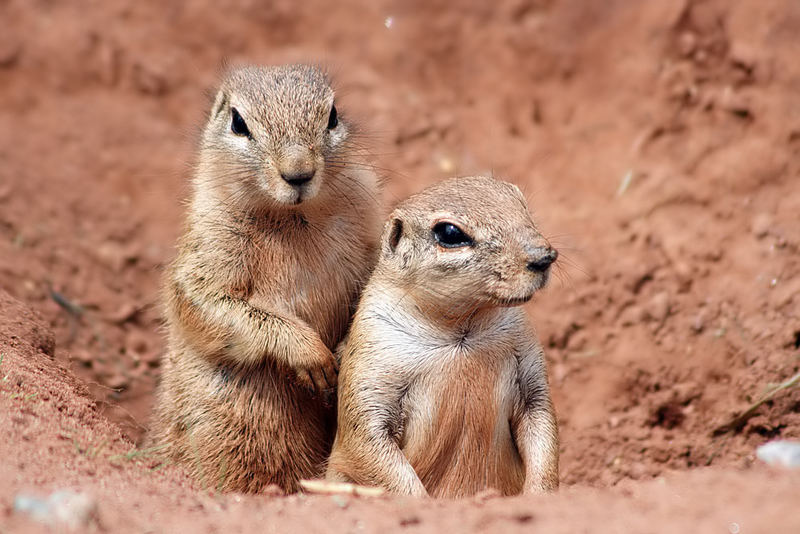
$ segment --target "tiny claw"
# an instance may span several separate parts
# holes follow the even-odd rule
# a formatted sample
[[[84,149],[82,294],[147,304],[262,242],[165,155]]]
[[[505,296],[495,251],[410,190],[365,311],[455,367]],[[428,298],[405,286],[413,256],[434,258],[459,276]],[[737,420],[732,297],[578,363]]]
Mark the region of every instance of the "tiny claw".
[[[313,389],[314,384],[312,378],[309,373],[305,370],[300,370],[295,373],[297,383],[304,387],[308,389]]]
[[[320,393],[326,389],[327,389],[327,382],[324,371],[323,369],[317,369],[312,374],[313,378],[315,393]]]
[[[333,367],[326,369],[325,368],[324,373],[326,384],[328,389],[333,389],[336,387],[337,379],[337,374],[334,368]]]

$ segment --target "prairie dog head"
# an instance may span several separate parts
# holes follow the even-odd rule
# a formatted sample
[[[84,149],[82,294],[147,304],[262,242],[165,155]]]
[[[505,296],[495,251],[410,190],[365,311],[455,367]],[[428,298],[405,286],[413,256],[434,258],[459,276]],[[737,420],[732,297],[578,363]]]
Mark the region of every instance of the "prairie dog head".
[[[304,65],[289,65],[272,67],[242,67],[230,71],[224,79],[214,101],[202,138],[198,176],[200,181],[222,188],[229,198],[257,205],[292,207],[304,205],[333,185],[325,183],[337,173],[331,171],[342,166],[348,128],[338,115],[334,100],[334,92],[324,73],[316,67]]]
[[[391,277],[393,283],[407,291],[420,303],[461,313],[466,310],[502,306],[514,306],[526,302],[547,283],[551,264],[557,259],[557,252],[540,233],[532,220],[525,198],[516,186],[487,177],[464,177],[448,179],[425,190],[400,204],[392,214],[384,229],[381,244],[380,272]]]

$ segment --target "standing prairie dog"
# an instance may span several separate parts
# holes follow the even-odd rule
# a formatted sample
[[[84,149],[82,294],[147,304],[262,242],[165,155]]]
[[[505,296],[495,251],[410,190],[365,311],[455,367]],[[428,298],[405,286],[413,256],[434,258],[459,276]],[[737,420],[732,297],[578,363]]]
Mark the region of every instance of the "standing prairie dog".
[[[358,162],[348,125],[338,117],[332,89],[325,75],[315,67],[298,65],[277,67],[246,67],[233,70],[223,79],[202,136],[187,219],[177,258],[165,278],[168,351],[164,358],[152,439],[204,484],[221,490],[255,492],[272,483],[288,491],[296,490],[299,479],[322,475],[335,430],[335,413],[321,395],[336,386],[337,365],[331,351],[345,334],[357,298],[373,264],[380,228],[379,189],[375,175]]]
[[[516,186],[487,177],[451,178],[409,198],[395,209],[385,227],[377,266],[364,290],[342,356],[339,379],[338,428],[327,472],[327,479],[383,487],[392,492],[417,496],[462,497],[493,487],[506,495],[549,491],[558,487],[558,438],[543,352],[520,306],[548,282],[549,268],[558,255],[532,222],[525,199]]]

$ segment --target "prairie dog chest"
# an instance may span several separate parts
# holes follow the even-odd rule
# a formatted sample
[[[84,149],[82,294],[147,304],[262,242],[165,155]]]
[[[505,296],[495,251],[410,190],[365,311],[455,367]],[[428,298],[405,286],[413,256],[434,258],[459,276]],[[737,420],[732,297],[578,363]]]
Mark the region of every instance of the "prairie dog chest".
[[[427,325],[408,321],[399,321],[379,335],[386,345],[379,350],[382,360],[378,366],[403,382],[403,393],[399,402],[395,432],[402,449],[412,451],[429,446],[432,439],[454,440],[478,438],[488,436],[499,439],[506,436],[509,440],[508,421],[520,397],[517,378],[518,362],[514,349],[502,329],[490,328],[464,336],[441,336]],[[382,328],[374,324],[373,334]]]
[[[421,371],[409,385],[401,405],[402,447],[414,449],[417,442],[433,439],[454,440],[459,436],[473,436],[467,439],[479,439],[481,435],[501,438],[519,397],[517,381],[517,363],[512,354],[489,354],[477,352],[466,353],[453,349],[427,358]]]
[[[295,314],[308,321],[321,330],[330,330],[332,320],[340,315],[349,313],[351,301],[357,291],[358,281],[362,279],[369,267],[368,246],[358,234],[354,224],[343,217],[336,216],[323,223],[296,221],[291,231],[267,232],[257,238],[258,253],[251,271],[254,277],[253,292],[250,302],[256,306],[264,302],[269,302],[271,307]]]

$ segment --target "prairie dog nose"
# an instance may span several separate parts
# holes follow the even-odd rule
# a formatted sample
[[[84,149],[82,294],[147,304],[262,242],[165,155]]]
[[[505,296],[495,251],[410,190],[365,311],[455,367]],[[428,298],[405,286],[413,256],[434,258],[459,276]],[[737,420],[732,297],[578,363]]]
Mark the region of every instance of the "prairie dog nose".
[[[312,168],[311,170],[305,171],[285,173],[286,172],[281,172],[282,179],[291,185],[296,187],[304,184],[311,180],[314,176],[316,171]]]
[[[558,256],[558,251],[550,247],[546,248],[541,248],[536,251],[529,260],[527,264],[527,269],[532,272],[544,272],[549,268],[551,264],[555,262]]]
[[[316,170],[310,151],[308,149],[298,145],[295,145],[288,148],[285,153],[280,168],[280,174],[284,181],[295,187],[300,186],[308,182],[314,177]]]

